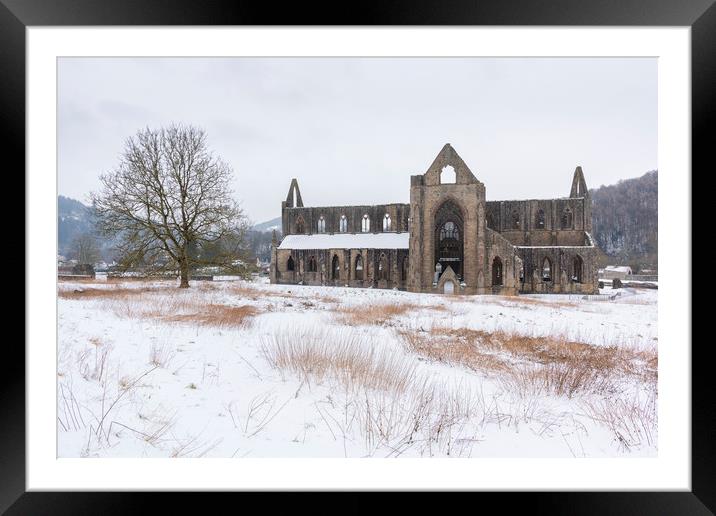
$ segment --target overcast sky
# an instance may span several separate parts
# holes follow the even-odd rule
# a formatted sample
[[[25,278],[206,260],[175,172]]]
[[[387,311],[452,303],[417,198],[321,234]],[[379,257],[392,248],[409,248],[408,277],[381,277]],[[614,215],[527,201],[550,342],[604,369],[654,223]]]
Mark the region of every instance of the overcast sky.
[[[98,188],[98,174],[115,168],[126,138],[145,126],[154,128],[177,121],[205,128],[211,148],[234,168],[234,193],[254,223],[278,217],[292,177],[297,177],[305,205],[337,205],[409,202],[409,176],[425,172],[444,143],[451,143],[486,189],[487,200],[560,197],[568,195],[575,166],[582,165],[589,188],[636,176],[657,168],[657,60],[653,58],[129,58],[63,58],[59,60],[58,125],[59,193],[86,202],[88,193]]]

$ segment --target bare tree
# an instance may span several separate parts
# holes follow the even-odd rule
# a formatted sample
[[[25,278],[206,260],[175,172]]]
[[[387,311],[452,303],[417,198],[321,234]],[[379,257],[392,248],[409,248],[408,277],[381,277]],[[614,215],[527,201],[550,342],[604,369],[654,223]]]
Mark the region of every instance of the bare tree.
[[[93,264],[99,260],[100,256],[96,240],[91,234],[85,233],[81,233],[73,239],[71,248],[74,256],[77,260],[79,264]]]
[[[126,269],[139,267],[149,271],[167,270],[178,271],[181,279],[180,287],[188,288],[190,271],[200,265],[215,265],[235,270],[241,262],[247,219],[232,196],[229,184],[232,173],[231,168],[208,149],[205,131],[192,126],[173,125],[158,130],[146,129],[127,139],[118,168],[100,176],[102,188],[91,196],[100,231],[117,239],[117,254],[120,267]]]

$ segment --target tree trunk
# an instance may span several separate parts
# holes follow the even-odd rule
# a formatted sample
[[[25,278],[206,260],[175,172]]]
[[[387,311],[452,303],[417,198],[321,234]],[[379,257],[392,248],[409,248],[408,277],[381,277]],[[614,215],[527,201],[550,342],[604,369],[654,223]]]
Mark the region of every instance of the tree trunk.
[[[179,287],[182,288],[189,288],[189,264],[188,260],[181,260],[179,266],[180,264],[180,275],[181,281]]]

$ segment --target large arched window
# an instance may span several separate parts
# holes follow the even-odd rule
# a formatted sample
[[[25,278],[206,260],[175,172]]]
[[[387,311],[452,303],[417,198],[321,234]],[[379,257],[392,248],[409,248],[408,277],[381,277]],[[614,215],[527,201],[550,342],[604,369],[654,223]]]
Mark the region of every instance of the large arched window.
[[[345,215],[341,215],[340,221],[339,224],[339,230],[342,234],[343,233],[347,232],[347,219]]]
[[[547,282],[551,282],[553,276],[552,263],[549,258],[545,257],[543,261],[542,268],[542,281]]]
[[[363,278],[363,261],[361,255],[356,256],[355,267],[355,279],[360,280],[364,279]]]
[[[492,286],[499,286],[503,285],[503,267],[501,259],[498,257],[494,257],[492,265]]]
[[[318,268],[317,265],[317,261],[315,257],[316,256],[310,256],[308,261],[308,265],[307,272],[317,272]]]
[[[583,267],[583,262],[582,258],[578,255],[576,255],[573,261],[573,270],[572,281],[578,283],[582,283]]]
[[[435,214],[434,239],[434,246],[435,252],[434,263],[440,263],[443,272],[450,266],[457,276],[461,279],[463,272],[462,264],[463,258],[463,240],[464,236],[462,211],[458,205],[452,200],[446,200],[438,209]]]
[[[519,213],[517,210],[513,210],[511,216],[511,221],[512,229],[520,229],[520,218]]]
[[[291,272],[295,270],[295,264],[293,259],[290,255],[287,261],[287,271]]]
[[[331,279],[336,280],[340,279],[340,265],[339,260],[337,255],[334,255],[332,261],[331,274]]]
[[[295,233],[300,234],[306,233],[305,232],[305,222],[302,216],[298,215],[300,216],[296,219],[295,226]]]
[[[536,220],[536,227],[539,229],[544,229],[545,225],[545,215],[544,210],[540,209],[537,211]]]
[[[381,253],[378,264],[377,279],[380,280],[389,280],[389,274],[388,261],[386,255],[383,253]]]
[[[390,214],[386,213],[383,220],[383,231],[385,232],[387,231],[391,231],[391,219]]]
[[[369,232],[370,230],[370,219],[368,215],[369,214],[364,214],[362,218],[361,225],[361,231],[365,233]]]
[[[325,219],[323,215],[321,215],[318,220],[317,225],[317,232],[320,233],[325,233],[326,227]]]
[[[561,221],[561,225],[562,229],[571,229],[573,224],[573,217],[571,209],[568,207],[563,210]]]

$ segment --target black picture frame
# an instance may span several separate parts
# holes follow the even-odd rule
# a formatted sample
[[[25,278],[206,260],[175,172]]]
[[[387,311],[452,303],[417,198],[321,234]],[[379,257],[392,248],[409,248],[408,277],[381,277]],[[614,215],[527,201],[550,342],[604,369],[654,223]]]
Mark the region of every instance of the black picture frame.
[[[714,126],[716,109],[716,7],[713,0],[553,0],[549,2],[511,0],[434,2],[413,0],[351,4],[335,3],[333,8],[303,2],[280,6],[270,3],[228,1],[148,0],[99,1],[91,0],[0,0],[0,67],[2,78],[0,107],[6,159],[12,157],[5,176],[23,177],[16,171],[25,170],[25,29],[29,26],[144,25],[464,25],[691,26],[692,116],[692,170],[712,170],[709,155],[713,144],[709,129]],[[715,409],[707,341],[692,347],[692,488],[690,492],[478,493],[480,497],[503,504],[509,500],[509,507],[537,508],[541,514],[712,514],[716,509]],[[0,388],[0,510],[12,514],[122,514],[151,508],[139,496],[160,502],[163,513],[176,508],[191,509],[186,496],[173,493],[158,494],[25,492],[25,358],[21,347],[6,339],[6,352],[0,361],[3,372]],[[416,495],[404,500],[402,510],[424,506],[423,496]],[[368,509],[365,504],[340,502],[346,510]],[[672,343],[687,348],[692,342]]]

